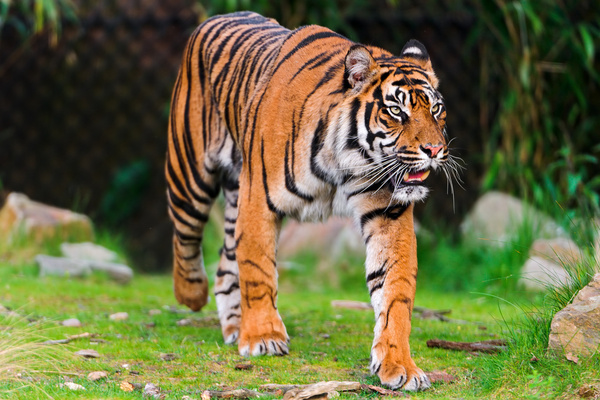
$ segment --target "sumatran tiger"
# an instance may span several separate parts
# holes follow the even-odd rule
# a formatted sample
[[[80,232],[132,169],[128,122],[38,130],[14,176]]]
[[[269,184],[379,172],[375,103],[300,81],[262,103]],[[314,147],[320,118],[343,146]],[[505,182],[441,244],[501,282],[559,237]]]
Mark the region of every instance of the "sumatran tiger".
[[[240,355],[287,355],[289,338],[277,308],[278,291],[276,253],[278,235],[284,216],[303,220],[323,220],[332,214],[352,216],[366,244],[366,280],[376,320],[369,368],[388,387],[415,391],[431,386],[426,374],[416,366],[410,355],[409,339],[417,273],[416,240],[413,224],[413,204],[424,199],[429,191],[423,184],[432,169],[452,173],[446,134],[446,110],[426,48],[417,40],[409,40],[398,57],[377,47],[359,45],[321,26],[306,26],[290,31],[274,21],[249,11],[209,18],[196,29],[188,42],[172,96],[166,168],[168,211],[174,225],[174,290],[177,300],[197,312],[208,302],[208,281],[203,263],[201,243],[210,208],[222,188],[225,200],[224,237],[214,291],[225,344],[237,343]]]

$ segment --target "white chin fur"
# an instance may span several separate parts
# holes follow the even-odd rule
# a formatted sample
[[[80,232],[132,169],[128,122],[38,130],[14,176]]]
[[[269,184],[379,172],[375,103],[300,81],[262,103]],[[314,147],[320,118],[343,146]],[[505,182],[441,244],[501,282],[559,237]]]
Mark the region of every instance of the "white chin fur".
[[[410,203],[424,200],[428,196],[429,189],[423,186],[404,186],[394,191],[393,195],[393,199],[399,202],[404,203]]]

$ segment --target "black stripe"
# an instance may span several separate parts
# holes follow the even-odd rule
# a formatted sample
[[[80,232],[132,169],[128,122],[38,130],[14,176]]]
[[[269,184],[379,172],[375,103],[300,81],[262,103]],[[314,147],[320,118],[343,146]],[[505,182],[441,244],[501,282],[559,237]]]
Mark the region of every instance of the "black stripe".
[[[412,314],[411,309],[411,303],[412,303],[411,299],[405,296],[399,296],[392,300],[387,309],[386,316],[386,323],[383,329],[387,329],[389,322],[389,315],[391,310],[394,303],[399,302],[403,303],[407,305],[409,309],[409,316]]]
[[[314,201],[314,197],[310,195],[301,192],[298,188],[296,184],[295,180],[293,176],[294,164],[294,158],[292,161],[291,171],[290,172],[289,159],[289,150],[290,144],[289,140],[286,144],[284,159],[285,179],[285,186],[288,191],[296,196],[301,198],[306,201],[310,202]]]
[[[278,218],[283,218],[286,214],[280,210],[275,206],[271,200],[269,193],[266,168],[264,160],[264,141],[265,140],[261,139],[261,153],[262,171],[263,185],[265,193],[267,205],[272,212],[276,214]]]
[[[404,212],[408,208],[408,204],[401,204],[394,207],[388,207],[375,209],[369,212],[362,215],[360,219],[360,223],[361,231],[363,231],[366,224],[372,220],[378,217],[384,217],[389,218],[395,220],[399,218]]]
[[[233,282],[228,289],[221,291],[215,292],[214,294],[215,296],[220,295],[228,295],[232,293],[235,290],[240,288],[238,282]]]
[[[386,266],[388,261],[386,260],[382,266],[376,271],[372,272],[368,275],[366,279],[367,283],[374,279],[379,278],[385,275],[387,271],[387,270]]]
[[[220,277],[227,275],[232,275],[237,277],[238,275],[238,274],[231,271],[220,269],[218,269],[215,276]]]

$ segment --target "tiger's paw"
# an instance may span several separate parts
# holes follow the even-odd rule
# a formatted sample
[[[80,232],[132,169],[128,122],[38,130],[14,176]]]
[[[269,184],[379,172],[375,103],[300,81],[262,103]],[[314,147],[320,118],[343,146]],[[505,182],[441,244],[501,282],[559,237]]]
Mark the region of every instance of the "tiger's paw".
[[[194,278],[194,280],[189,280],[174,274],[174,293],[176,298],[179,303],[185,305],[194,311],[200,311],[209,301],[208,280],[206,275],[199,278]]]
[[[222,325],[222,333],[225,344],[235,344],[238,339],[239,335],[239,324],[235,323],[237,324],[232,324]]]
[[[245,356],[274,355],[285,355],[289,353],[288,343],[289,339],[284,325],[279,317],[272,322],[264,323],[251,323],[250,326],[242,326],[239,339],[238,347],[240,355]]]
[[[371,355],[371,359],[370,370],[372,374],[377,374],[382,384],[392,389],[400,389],[408,391],[414,391],[425,390],[431,387],[430,380],[424,372],[416,366],[413,360],[409,357],[403,362],[392,360],[389,354],[382,359],[379,352],[373,349]]]

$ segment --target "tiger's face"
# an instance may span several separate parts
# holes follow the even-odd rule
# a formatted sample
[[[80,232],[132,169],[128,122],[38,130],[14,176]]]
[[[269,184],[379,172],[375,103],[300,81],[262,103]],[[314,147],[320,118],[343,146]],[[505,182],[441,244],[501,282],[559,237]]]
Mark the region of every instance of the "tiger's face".
[[[448,150],[446,134],[446,109],[441,95],[437,90],[438,83],[423,45],[415,41],[410,41],[405,48],[401,57],[391,57],[374,59],[369,51],[364,47],[356,46],[349,51],[346,61],[348,79],[355,95],[354,104],[357,143],[368,165],[361,171],[369,184],[375,183],[392,190],[394,200],[405,203],[423,200],[428,192],[425,182],[431,171],[443,168],[448,158]]]

